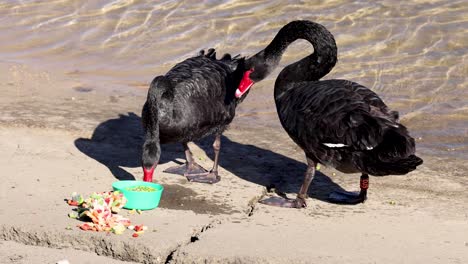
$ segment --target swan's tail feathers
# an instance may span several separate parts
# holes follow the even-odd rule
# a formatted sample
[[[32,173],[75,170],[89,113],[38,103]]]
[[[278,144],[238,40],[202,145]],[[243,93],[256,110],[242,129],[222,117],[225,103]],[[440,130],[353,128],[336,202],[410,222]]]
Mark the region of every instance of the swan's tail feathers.
[[[414,170],[423,163],[423,160],[415,155],[411,155],[407,157],[397,160],[390,162],[386,162],[376,159],[369,157],[362,159],[361,169],[371,175],[377,176],[392,175],[404,175]]]
[[[390,175],[404,175],[416,169],[416,167],[422,164],[423,160],[415,155],[415,141],[409,134],[407,130],[403,125],[396,123],[392,123],[385,131],[381,142],[373,149],[360,155],[358,159],[359,167],[364,171],[371,175],[377,176]]]
[[[393,123],[390,127],[388,127],[384,133],[382,141],[377,145],[373,152],[377,155],[380,160],[385,161],[391,161],[398,160],[402,158],[407,157],[415,153],[415,141],[409,134],[405,126],[397,123]]]

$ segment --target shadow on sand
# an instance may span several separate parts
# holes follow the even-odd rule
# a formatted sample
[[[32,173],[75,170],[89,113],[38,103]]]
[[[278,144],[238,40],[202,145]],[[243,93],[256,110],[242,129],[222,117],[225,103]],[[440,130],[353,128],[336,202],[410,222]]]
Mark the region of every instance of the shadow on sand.
[[[223,135],[220,157],[220,166],[240,178],[264,186],[274,186],[282,192],[297,193],[301,185],[306,167],[305,163],[257,146],[241,144],[233,141]],[[141,166],[141,147],[143,143],[143,131],[140,117],[133,113],[126,115],[121,115],[117,118],[108,120],[98,125],[94,131],[91,139],[80,138],[75,141],[75,145],[80,151],[109,168],[112,174],[119,180],[135,180],[134,176],[120,167],[129,167],[133,168]],[[315,177],[309,189],[309,196],[323,201],[327,201],[328,194],[333,191],[344,190],[328,177],[320,172],[316,172]],[[180,158],[185,159],[181,144],[162,145],[161,164]],[[212,144],[215,137],[208,137],[195,143],[205,151],[209,158],[213,158]]]

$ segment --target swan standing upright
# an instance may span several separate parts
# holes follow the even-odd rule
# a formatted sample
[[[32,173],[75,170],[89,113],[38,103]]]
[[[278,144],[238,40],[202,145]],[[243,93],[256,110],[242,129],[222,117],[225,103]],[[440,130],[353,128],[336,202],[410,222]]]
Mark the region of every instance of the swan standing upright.
[[[333,35],[322,25],[307,21],[295,21],[291,26],[295,32],[293,36],[279,46],[271,47],[281,54],[289,43],[298,38],[307,40],[314,46],[314,53],[284,68],[277,77],[275,84],[274,97],[280,122],[291,138],[305,153],[308,165],[301,188],[295,199],[272,197],[260,202],[275,206],[301,208],[306,206],[307,191],[315,173],[315,168],[318,163],[331,166],[344,173],[362,173],[360,184],[361,190],[359,194],[344,192],[335,192],[330,195],[331,202],[354,204],[366,201],[369,175],[377,176],[406,174],[422,164],[422,160],[415,155],[415,141],[409,135],[406,127],[399,123],[397,112],[391,111],[375,93],[363,86],[346,80],[331,80],[317,81],[332,69],[336,62],[337,49]],[[282,35],[291,33],[279,31],[277,37],[283,39]]]

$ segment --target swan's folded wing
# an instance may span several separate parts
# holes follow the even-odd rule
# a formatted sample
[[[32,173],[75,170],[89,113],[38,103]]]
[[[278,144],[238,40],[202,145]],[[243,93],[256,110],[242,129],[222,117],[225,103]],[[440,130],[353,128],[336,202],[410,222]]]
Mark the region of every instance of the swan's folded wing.
[[[175,89],[175,93],[179,93],[187,97],[218,98],[224,98],[227,80],[232,72],[230,66],[223,62],[203,56],[190,58],[174,66],[165,76],[173,82]]]
[[[351,82],[339,80],[331,80],[329,81],[309,82],[289,90],[281,99],[280,108],[283,123],[296,137],[295,141],[303,142],[302,145],[314,148],[348,148],[358,150],[369,150],[377,146],[382,139],[383,131],[388,125],[386,120],[378,117],[372,116],[370,105],[365,102],[359,94],[348,87]]]

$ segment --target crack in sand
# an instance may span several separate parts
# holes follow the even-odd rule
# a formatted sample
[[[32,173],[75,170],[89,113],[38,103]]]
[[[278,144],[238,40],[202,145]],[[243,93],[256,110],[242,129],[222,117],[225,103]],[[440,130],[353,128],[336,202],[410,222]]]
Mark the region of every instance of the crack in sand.
[[[267,195],[267,193],[266,189],[263,189],[261,195],[257,196],[255,196],[249,201],[247,206],[248,206],[246,211],[246,215],[249,217],[253,216],[254,212],[256,209],[258,202],[262,199]]]
[[[207,224],[202,226],[198,231],[191,235],[190,240],[185,243],[181,244],[180,244],[171,251],[168,255],[164,263],[169,264],[175,261],[174,256],[178,251],[184,247],[185,247],[200,240],[199,236],[204,232],[215,227],[216,226],[222,223],[220,219],[216,219],[211,221],[211,222]]]

